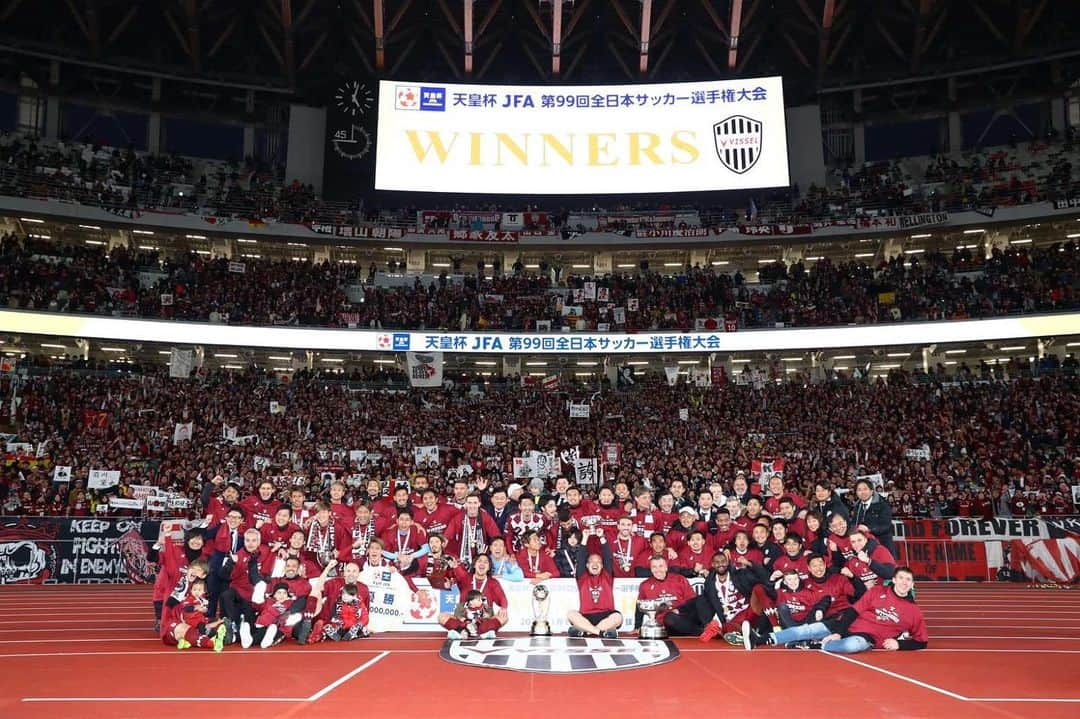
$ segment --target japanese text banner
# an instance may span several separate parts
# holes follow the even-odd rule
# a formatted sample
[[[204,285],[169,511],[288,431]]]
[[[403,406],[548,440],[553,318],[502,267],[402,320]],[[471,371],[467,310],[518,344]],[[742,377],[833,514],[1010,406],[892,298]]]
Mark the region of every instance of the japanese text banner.
[[[693,83],[595,86],[495,86],[386,81],[380,83],[375,187],[381,190],[470,193],[539,194],[602,194],[723,190],[787,186],[789,179],[782,77],[767,77]]]

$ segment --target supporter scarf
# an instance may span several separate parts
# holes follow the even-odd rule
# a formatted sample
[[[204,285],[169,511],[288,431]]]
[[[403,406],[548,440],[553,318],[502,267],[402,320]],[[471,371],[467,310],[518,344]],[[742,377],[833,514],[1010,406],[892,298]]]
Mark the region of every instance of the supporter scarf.
[[[334,555],[333,539],[334,533],[334,520],[332,514],[325,528],[320,527],[319,522],[314,520],[309,528],[307,541],[305,547],[309,551],[315,553],[321,565],[325,566]]]
[[[365,556],[373,534],[374,526],[374,521],[369,521],[362,530],[357,528],[354,523],[352,534],[354,545],[351,553],[354,558]],[[354,546],[357,539],[363,539],[362,544],[358,547]]]
[[[462,563],[471,565],[472,559],[475,554],[485,550],[481,519],[478,517],[472,520],[466,515],[463,522],[461,547],[459,557]]]
[[[615,550],[614,554],[617,561],[620,566],[625,568],[631,565],[633,558],[631,554],[633,544],[632,537],[628,540],[624,551],[621,540],[618,536],[615,539]]]

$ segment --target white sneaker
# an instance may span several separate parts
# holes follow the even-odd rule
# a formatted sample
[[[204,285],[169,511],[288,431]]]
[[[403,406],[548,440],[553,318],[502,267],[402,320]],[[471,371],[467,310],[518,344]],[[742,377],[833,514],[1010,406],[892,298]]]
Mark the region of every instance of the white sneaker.
[[[751,651],[753,647],[751,636],[751,627],[750,622],[744,620],[741,625],[741,635],[743,647],[747,651]]]
[[[260,645],[264,649],[271,647],[277,634],[277,628],[276,624],[270,624],[267,628]]]
[[[242,621],[239,629],[240,641],[242,648],[246,649],[251,647],[253,643],[253,639],[251,627],[246,621]]]
[[[448,640],[458,640],[462,639],[462,633],[457,630],[448,630],[447,635]]]
[[[286,622],[286,626],[290,627],[294,626],[300,622],[303,618],[302,613],[294,613],[287,616]]]
[[[484,639],[496,639],[496,631],[490,630],[479,635],[479,638]]]
[[[261,581],[254,585],[252,593],[252,604],[261,604],[264,602],[267,585],[265,581]]]

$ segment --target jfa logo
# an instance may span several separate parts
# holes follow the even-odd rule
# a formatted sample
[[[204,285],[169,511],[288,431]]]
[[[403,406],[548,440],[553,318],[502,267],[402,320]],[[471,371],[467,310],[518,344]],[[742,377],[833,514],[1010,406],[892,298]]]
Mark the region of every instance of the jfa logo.
[[[410,347],[410,335],[407,333],[393,333],[393,351],[407,351]]]
[[[440,87],[422,87],[420,90],[420,110],[427,111],[445,111],[446,92],[444,88]]]

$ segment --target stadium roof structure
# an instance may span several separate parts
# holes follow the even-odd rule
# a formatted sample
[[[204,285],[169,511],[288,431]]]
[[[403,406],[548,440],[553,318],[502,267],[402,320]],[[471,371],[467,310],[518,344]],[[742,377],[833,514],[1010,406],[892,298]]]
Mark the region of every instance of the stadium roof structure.
[[[697,80],[739,76],[783,75],[787,80],[789,102],[798,103],[828,95],[841,97],[864,116],[1009,101],[1070,87],[1080,73],[1080,3],[1039,0],[902,0],[895,2],[858,2],[851,0],[364,0],[6,0],[0,4],[0,81],[14,84],[22,73],[62,90],[120,101],[128,97],[144,101],[151,78],[180,81],[158,101],[165,105],[194,97],[211,106],[222,95],[242,88],[267,97],[324,98],[332,80],[340,75],[438,80],[533,83],[594,83]]]

